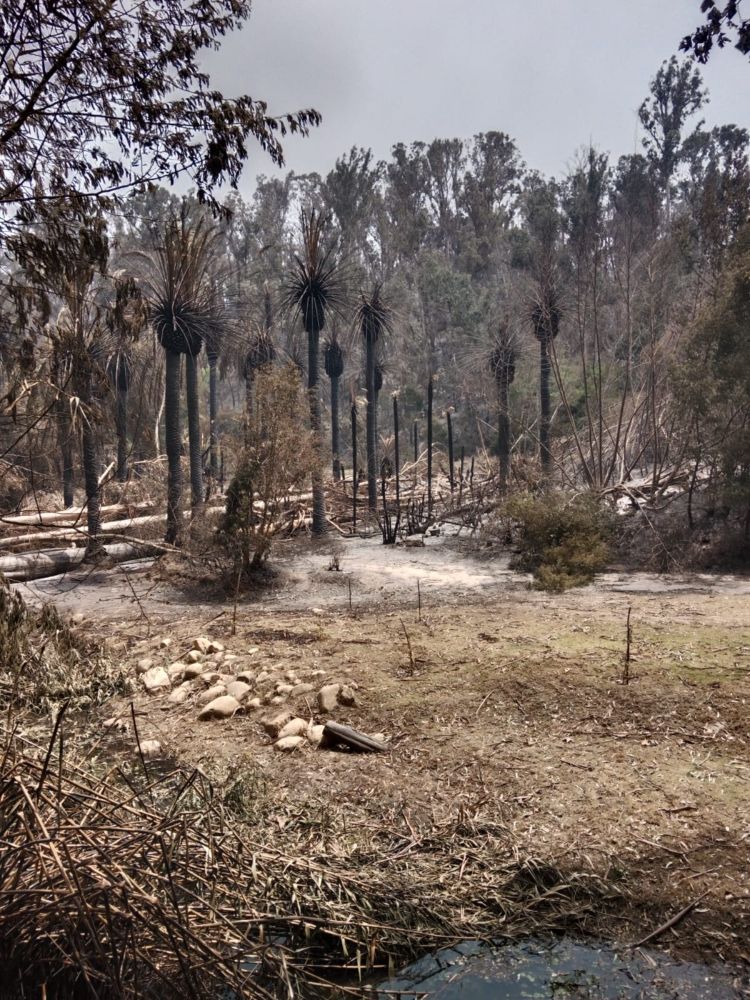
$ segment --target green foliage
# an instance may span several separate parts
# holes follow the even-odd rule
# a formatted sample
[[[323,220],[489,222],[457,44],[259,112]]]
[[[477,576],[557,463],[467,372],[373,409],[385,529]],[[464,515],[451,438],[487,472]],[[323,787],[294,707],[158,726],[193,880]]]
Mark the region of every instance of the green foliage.
[[[514,563],[515,567],[533,573],[537,589],[559,592],[591,582],[597,572],[603,569],[609,559],[611,528],[608,517],[595,494],[572,496],[556,492],[537,495],[527,494],[510,498],[503,510],[513,523],[515,539],[519,551]]]

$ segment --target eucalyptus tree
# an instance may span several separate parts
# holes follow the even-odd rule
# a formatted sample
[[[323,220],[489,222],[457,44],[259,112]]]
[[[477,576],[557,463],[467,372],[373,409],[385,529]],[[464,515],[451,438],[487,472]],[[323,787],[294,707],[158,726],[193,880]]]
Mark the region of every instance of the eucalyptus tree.
[[[293,256],[292,271],[287,278],[284,299],[287,308],[299,316],[307,337],[307,379],[310,413],[310,422],[318,461],[312,475],[313,509],[313,535],[321,536],[327,531],[325,497],[322,472],[323,460],[321,400],[320,395],[320,335],[330,314],[341,309],[345,299],[341,272],[333,243],[324,244],[328,218],[314,209],[301,215],[301,250]]]
[[[665,198],[667,220],[671,217],[673,178],[685,155],[685,128],[690,118],[702,109],[708,98],[699,69],[691,58],[679,60],[673,55],[670,60],[665,61],[651,82],[650,95],[640,106],[638,115],[645,132],[643,143],[648,158],[654,164],[661,182]]]
[[[377,402],[379,389],[378,380],[382,388],[382,368],[378,379],[377,349],[382,337],[391,330],[390,312],[382,298],[382,285],[376,284],[370,292],[362,295],[357,314],[357,324],[365,345],[365,375],[367,404],[366,413],[366,436],[368,495],[368,503],[370,511],[375,511],[377,507],[377,478],[378,472],[377,449]]]
[[[741,54],[750,55],[750,19],[740,17],[740,0],[700,0],[700,11],[704,18],[694,31],[683,38],[680,45],[681,50],[694,54],[699,62],[706,63],[715,45],[720,49],[731,43]]]
[[[107,373],[115,391],[116,402],[115,419],[117,438],[117,480],[124,483],[128,477],[128,398],[132,380],[134,363],[132,347],[146,321],[141,295],[135,280],[120,272],[115,278],[115,300],[107,315],[107,324],[111,342],[106,363]]]

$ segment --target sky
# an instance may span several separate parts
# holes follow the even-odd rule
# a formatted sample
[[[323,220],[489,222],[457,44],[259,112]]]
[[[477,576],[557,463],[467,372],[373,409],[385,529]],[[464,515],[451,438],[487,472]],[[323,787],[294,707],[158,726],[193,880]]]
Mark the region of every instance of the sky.
[[[700,22],[699,0],[254,0],[252,17],[242,31],[226,38],[219,53],[211,53],[205,61],[214,85],[228,94],[246,93],[267,101],[271,114],[314,106],[323,116],[323,124],[307,138],[291,137],[285,143],[286,167],[298,173],[326,172],[353,146],[371,147],[378,158],[387,158],[394,143],[469,136],[483,131],[500,130],[514,138],[527,165],[554,176],[563,176],[581,148],[591,143],[615,157],[640,148],[637,111],[660,64],[678,51],[680,39]],[[702,72],[712,100],[703,113],[708,126],[730,122],[750,128],[750,62],[734,49],[728,48],[714,54]],[[263,152],[255,148],[240,186],[245,194],[253,189],[255,175],[277,173]]]

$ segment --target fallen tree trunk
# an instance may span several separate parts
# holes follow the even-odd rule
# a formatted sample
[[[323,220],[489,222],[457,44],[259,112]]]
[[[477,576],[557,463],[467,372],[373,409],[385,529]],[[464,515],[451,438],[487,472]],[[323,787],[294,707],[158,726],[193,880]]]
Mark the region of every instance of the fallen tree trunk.
[[[84,547],[72,547],[65,549],[54,549],[22,555],[9,555],[0,557],[0,572],[8,582],[23,582],[56,575],[67,572],[82,564],[86,551]],[[145,541],[144,543],[115,543],[104,546],[103,551],[111,561],[120,562],[147,557],[157,551]]]
[[[60,523],[64,526],[77,521],[85,521],[86,506],[57,511],[22,515],[5,516],[0,518],[0,523],[5,526],[16,527],[55,525]],[[102,515],[133,512],[151,509],[155,506],[154,502],[150,501],[132,505],[120,504],[107,505],[100,508]]]
[[[86,525],[82,522],[80,527],[61,528],[48,531],[8,537],[0,540],[0,549],[7,549],[25,545],[49,542],[62,542],[72,540],[81,539],[84,543],[88,536]],[[110,533],[121,534],[132,529],[152,524],[164,523],[166,519],[166,514],[155,514],[101,523],[99,534],[105,534]],[[223,512],[224,507],[214,507],[202,512],[204,515]]]

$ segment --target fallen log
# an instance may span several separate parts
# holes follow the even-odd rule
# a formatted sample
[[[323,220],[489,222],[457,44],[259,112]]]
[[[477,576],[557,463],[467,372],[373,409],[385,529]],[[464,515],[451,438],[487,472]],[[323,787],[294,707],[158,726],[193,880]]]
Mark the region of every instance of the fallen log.
[[[11,536],[0,540],[0,549],[6,549],[24,545],[51,542],[62,542],[72,540],[81,539],[84,543],[88,536],[85,520],[80,526],[66,527],[42,532]],[[167,513],[128,518],[123,520],[103,522],[100,526],[100,534],[121,534],[132,529],[152,524],[165,523]],[[222,513],[224,507],[213,507],[202,512],[206,514]],[[185,517],[189,517],[189,511],[185,511]]]
[[[85,547],[72,547],[65,549],[54,549],[22,555],[9,555],[0,557],[0,573],[9,582],[24,582],[65,573],[82,564],[85,554]],[[146,542],[140,543],[131,543],[115,543],[103,546],[103,551],[111,561],[120,562],[147,557],[157,551]]]
[[[63,526],[67,525],[71,522],[85,521],[86,515],[86,506],[51,512],[46,512],[24,515],[0,516],[0,524],[15,527],[54,525],[62,522]],[[105,505],[100,508],[100,515],[135,512],[151,509],[155,506],[154,502],[149,501],[133,505],[119,504]]]

